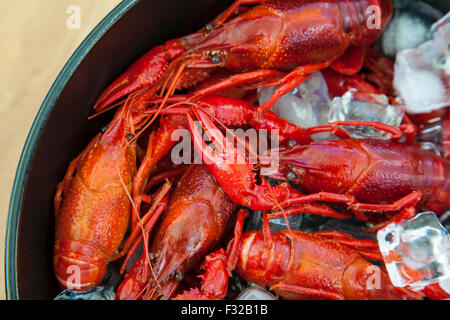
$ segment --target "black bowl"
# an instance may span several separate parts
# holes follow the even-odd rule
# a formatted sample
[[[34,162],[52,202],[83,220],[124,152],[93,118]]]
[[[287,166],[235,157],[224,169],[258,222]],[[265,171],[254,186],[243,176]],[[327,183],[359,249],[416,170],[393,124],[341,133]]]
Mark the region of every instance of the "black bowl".
[[[196,31],[230,4],[232,0],[141,0],[125,0],[112,11],[90,34],[75,52],[61,72],[49,92],[40,109],[27,139],[19,164],[10,203],[6,242],[5,270],[7,299],[52,299],[59,291],[53,272],[52,262],[54,225],[52,200],[58,183],[62,178],[68,165],[108,120],[104,116],[88,122],[87,117],[92,114],[92,107],[95,100],[106,86],[122,72],[136,59],[150,48],[172,38]],[[448,0],[427,1],[446,12],[450,9]]]
[[[40,109],[29,134],[19,163],[10,203],[6,242],[5,270],[7,299],[52,299],[59,291],[52,268],[54,225],[52,200],[57,183],[61,180],[68,165],[108,120],[105,116],[88,122],[87,117],[92,114],[92,105],[103,89],[142,54],[154,46],[160,44],[169,39],[181,36],[199,29],[230,4],[230,1],[204,0],[187,1],[183,0],[125,0],[116,7],[88,36],[68,61],[51,88]]]

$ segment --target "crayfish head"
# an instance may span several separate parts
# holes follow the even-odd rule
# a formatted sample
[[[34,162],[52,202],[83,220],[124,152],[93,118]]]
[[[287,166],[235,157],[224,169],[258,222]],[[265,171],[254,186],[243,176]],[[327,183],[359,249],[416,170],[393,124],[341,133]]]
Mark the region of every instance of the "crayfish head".
[[[286,175],[289,181],[296,184],[309,193],[324,192],[344,193],[352,187],[364,171],[369,165],[370,160],[368,155],[357,143],[353,143],[352,139],[347,140],[325,141],[314,143],[304,146],[296,146],[280,154],[280,161],[287,166],[290,172]]]

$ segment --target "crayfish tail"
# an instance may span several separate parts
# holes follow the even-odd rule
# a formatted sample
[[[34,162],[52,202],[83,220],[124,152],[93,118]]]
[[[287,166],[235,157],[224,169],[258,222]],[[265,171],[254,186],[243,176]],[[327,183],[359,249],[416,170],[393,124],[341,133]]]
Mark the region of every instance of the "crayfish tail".
[[[101,282],[106,272],[107,262],[103,253],[97,248],[91,245],[75,240],[56,240],[54,248],[54,268],[56,277],[61,288],[68,289],[75,291],[85,291]]]

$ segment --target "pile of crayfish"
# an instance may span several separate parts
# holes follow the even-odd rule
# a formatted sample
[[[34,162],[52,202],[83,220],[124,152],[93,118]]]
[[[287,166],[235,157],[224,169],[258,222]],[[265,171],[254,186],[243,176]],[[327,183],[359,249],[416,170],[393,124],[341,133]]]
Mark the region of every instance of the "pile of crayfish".
[[[438,286],[430,285],[419,291],[392,286],[376,242],[369,239],[359,239],[337,230],[309,232],[288,229],[277,232],[271,231],[268,219],[306,213],[339,219],[357,219],[367,224],[365,231],[373,233],[392,222],[400,222],[413,217],[424,209],[440,214],[450,208],[450,163],[447,159],[449,118],[439,110],[444,130],[441,156],[424,150],[415,142],[428,116],[410,119],[406,114],[399,128],[376,123],[340,121],[323,126],[304,129],[279,117],[269,110],[279,98],[298,86],[317,70],[323,73],[332,96],[339,96],[353,88],[359,100],[370,101],[374,94],[386,94],[395,106],[396,99],[392,86],[393,62],[375,52],[373,45],[391,20],[393,6],[390,0],[238,0],[209,24],[197,32],[152,48],[132,65],[101,94],[94,106],[95,116],[116,108],[113,119],[70,164],[54,198],[56,229],[54,249],[54,271],[60,287],[83,292],[101,283],[109,263],[120,263],[123,279],[116,291],[116,299],[221,299],[233,297],[227,285],[231,277],[239,277],[244,281],[265,287],[283,299],[433,299],[450,298]],[[279,165],[262,174],[265,164],[249,162],[251,149],[240,148],[224,134],[232,127],[270,130],[279,142]],[[176,134],[180,129],[189,131],[192,153],[202,160],[190,165],[173,163],[170,152],[182,137]],[[368,126],[389,133],[390,140],[355,139],[345,130],[346,125]],[[245,220],[256,211],[262,211],[263,229],[244,233]],[[262,105],[257,104],[256,89],[276,85],[274,95]],[[367,23],[369,6],[379,8],[379,25],[375,29]],[[315,142],[312,135],[327,131],[337,138]],[[375,269],[379,273],[379,285],[375,288],[367,286]],[[77,287],[71,287],[74,265],[79,271]],[[206,143],[197,123],[204,128],[211,143]],[[246,161],[226,161],[230,153]]]

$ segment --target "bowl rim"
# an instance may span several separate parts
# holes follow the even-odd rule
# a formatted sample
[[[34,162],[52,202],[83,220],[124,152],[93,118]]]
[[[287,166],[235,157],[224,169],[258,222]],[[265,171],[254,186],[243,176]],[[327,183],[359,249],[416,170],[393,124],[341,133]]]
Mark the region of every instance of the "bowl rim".
[[[35,149],[43,128],[56,102],[67,83],[77,68],[93,47],[108,30],[127,12],[142,0],[122,0],[111,12],[106,15],[81,43],[66,63],[49,90],[43,102],[38,111],[28,135],[21,154],[12,189],[9,205],[5,244],[5,282],[6,298],[9,300],[17,300],[19,297],[17,281],[16,265],[17,259],[17,246],[18,230],[22,205],[23,191],[28,179],[28,174]]]

